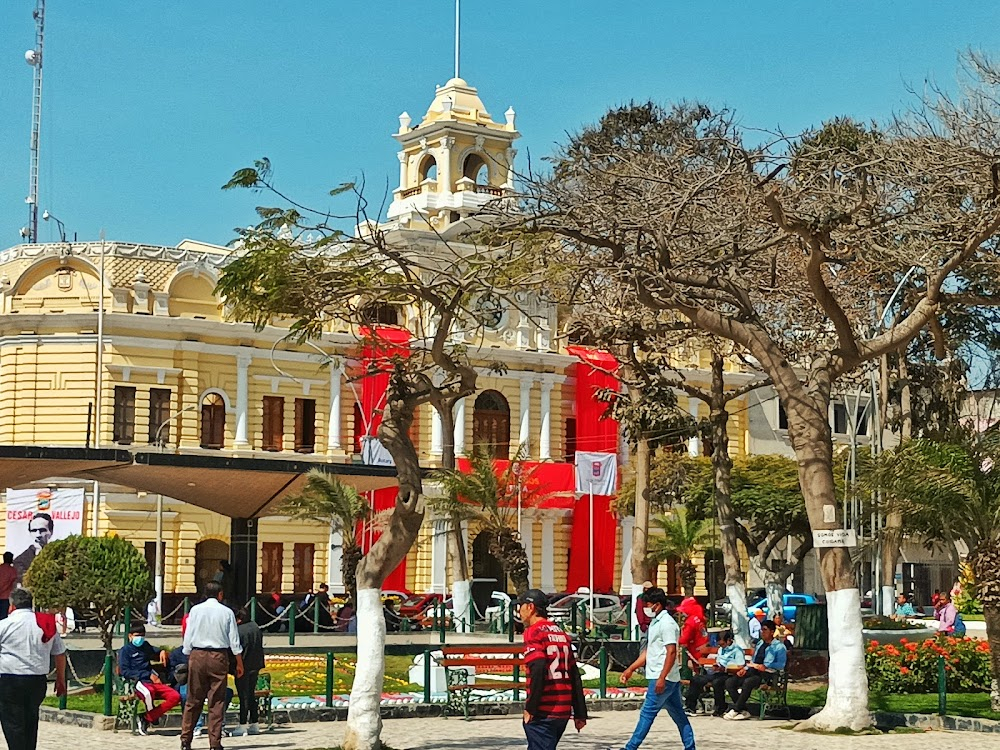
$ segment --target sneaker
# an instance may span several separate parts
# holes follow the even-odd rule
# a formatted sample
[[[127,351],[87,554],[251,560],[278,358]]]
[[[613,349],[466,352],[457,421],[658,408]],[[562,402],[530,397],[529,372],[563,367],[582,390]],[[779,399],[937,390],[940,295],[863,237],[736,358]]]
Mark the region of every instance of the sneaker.
[[[752,715],[747,711],[743,711],[734,715],[732,718],[733,721],[740,721],[749,719]]]
[[[236,737],[243,736],[248,734],[248,730],[247,725],[240,725],[232,730],[231,736]]]
[[[196,726],[193,732],[193,738],[197,739],[198,738],[202,737],[205,732],[204,726]]]
[[[258,723],[251,723],[248,727],[247,734],[252,735],[257,735],[261,733],[261,731]]]
[[[138,735],[145,736],[149,735],[150,724],[145,715],[138,715],[137,717],[136,732]]]
[[[698,716],[700,711],[696,710],[698,709],[685,707],[684,711],[687,716],[691,717]]]
[[[722,718],[726,720],[733,720],[738,714],[733,709],[729,709],[726,713],[722,715]]]

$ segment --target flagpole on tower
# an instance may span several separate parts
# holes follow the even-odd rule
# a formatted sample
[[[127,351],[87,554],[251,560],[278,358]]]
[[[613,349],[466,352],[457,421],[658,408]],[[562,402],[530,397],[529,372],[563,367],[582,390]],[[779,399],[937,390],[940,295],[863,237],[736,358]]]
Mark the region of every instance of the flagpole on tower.
[[[454,78],[460,78],[460,0],[455,0],[455,40],[454,63]]]

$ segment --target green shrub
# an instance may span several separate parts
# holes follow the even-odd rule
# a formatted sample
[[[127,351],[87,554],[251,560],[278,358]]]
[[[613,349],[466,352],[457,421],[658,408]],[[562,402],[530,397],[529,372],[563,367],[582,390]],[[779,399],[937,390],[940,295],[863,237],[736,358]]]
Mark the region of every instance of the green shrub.
[[[988,691],[991,679],[989,643],[984,640],[949,637],[930,638],[919,642],[909,642],[904,636],[898,646],[891,644],[881,645],[876,641],[871,641],[866,650],[866,668],[871,692],[882,694],[915,693],[937,693],[939,656],[944,658],[948,692],[965,692]]]
[[[144,557],[131,542],[119,537],[87,537],[76,535],[46,545],[34,560],[25,576],[25,587],[32,591],[37,608],[56,610],[71,607],[78,618],[96,618],[106,650],[111,649],[113,624],[122,618],[126,607],[141,611],[154,595],[150,573]]]

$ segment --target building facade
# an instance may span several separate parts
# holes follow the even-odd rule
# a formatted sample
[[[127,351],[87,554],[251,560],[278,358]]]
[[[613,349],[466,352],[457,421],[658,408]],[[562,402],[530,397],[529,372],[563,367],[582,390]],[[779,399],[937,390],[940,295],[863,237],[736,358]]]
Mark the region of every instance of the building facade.
[[[115,447],[196,455],[251,457],[291,456],[318,464],[361,462],[362,437],[370,431],[372,415],[361,397],[363,370],[357,335],[334,327],[306,346],[289,342],[281,320],[260,330],[232,319],[214,289],[232,250],[186,240],[175,247],[106,242],[19,245],[0,252],[0,445]],[[580,391],[591,365],[567,350],[557,309],[539,299],[524,299],[523,312],[498,306],[485,331],[463,343],[485,362],[500,358],[508,368],[502,376],[483,370],[476,393],[457,405],[454,441],[457,455],[469,455],[476,446],[490,446],[498,457],[514,457],[520,446],[526,460],[562,477],[571,476],[574,453],[597,445],[579,412],[590,396]],[[513,108],[495,123],[472,86],[458,78],[439,88],[424,118],[416,126],[404,112],[398,130],[400,177],[385,228],[414,245],[456,238],[468,217],[512,188],[516,132]],[[155,496],[115,484],[50,477],[35,486],[84,486],[84,534],[115,534],[133,541],[154,568],[157,539],[163,539],[163,592],[191,594],[229,557],[230,519],[173,498]],[[257,591],[302,592],[326,581],[341,590],[339,535],[320,525],[266,515],[260,519],[257,542]],[[523,511],[520,527],[531,566],[531,583],[551,592],[572,585],[572,554],[581,554],[580,497]],[[387,588],[443,592],[449,588],[451,569],[445,536],[447,522],[429,512],[417,542]],[[608,518],[612,534],[599,552],[608,588],[628,590],[632,519]],[[414,434],[423,465],[438,465],[444,442],[440,420],[429,406],[419,414]],[[753,395],[731,404],[730,447],[738,455],[752,449]],[[474,523],[466,535],[474,576],[502,577]],[[706,355],[694,351],[685,365],[688,377],[708,379]],[[413,327],[415,311],[400,309],[384,324]],[[693,415],[708,416],[704,405],[680,395]],[[704,594],[709,563],[699,560],[699,591]],[[734,382],[747,377],[730,367]],[[0,545],[6,544],[5,528],[0,525]],[[696,453],[702,449],[694,439],[688,449]]]

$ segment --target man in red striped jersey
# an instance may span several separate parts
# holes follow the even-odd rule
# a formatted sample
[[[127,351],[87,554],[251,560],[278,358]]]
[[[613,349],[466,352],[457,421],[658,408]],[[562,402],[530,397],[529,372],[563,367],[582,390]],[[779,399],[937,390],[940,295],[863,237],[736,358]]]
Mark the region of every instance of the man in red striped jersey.
[[[575,659],[571,640],[561,627],[547,618],[548,597],[539,589],[529,589],[517,599],[520,617],[525,626],[524,635],[524,657],[527,674],[527,697],[523,718],[523,724],[529,750],[554,750],[563,734],[570,718],[574,719],[575,728],[579,731],[587,724],[587,711],[581,678]]]

